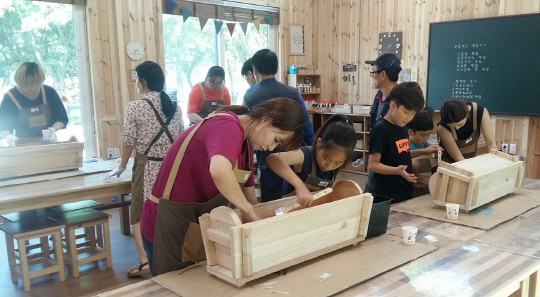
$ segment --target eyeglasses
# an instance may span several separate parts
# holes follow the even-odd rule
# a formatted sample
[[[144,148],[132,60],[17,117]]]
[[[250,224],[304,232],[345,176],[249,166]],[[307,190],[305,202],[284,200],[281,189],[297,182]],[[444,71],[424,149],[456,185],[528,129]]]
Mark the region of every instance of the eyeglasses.
[[[378,71],[372,71],[370,72],[370,76],[373,77],[375,73],[380,73],[384,71],[382,70]]]

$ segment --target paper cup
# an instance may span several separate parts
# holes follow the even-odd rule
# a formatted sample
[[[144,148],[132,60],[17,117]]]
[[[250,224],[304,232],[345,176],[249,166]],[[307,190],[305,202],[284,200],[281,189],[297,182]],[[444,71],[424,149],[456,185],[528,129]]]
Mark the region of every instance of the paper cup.
[[[403,236],[403,242],[406,244],[411,245],[415,243],[416,236],[417,234],[418,228],[411,226],[404,226],[403,228],[402,226]]]
[[[446,204],[446,213],[448,218],[451,219],[458,219],[460,204],[451,203],[447,203],[449,204]]]
[[[43,141],[49,141],[50,139],[50,131],[47,129],[43,130],[42,129]]]

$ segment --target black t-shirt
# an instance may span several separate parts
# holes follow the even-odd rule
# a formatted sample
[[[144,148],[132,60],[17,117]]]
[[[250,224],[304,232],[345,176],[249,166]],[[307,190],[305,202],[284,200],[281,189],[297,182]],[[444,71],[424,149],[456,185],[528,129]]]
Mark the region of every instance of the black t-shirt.
[[[5,94],[0,105],[0,131],[9,131],[10,133],[19,126],[19,113],[17,107],[9,95]],[[58,94],[55,89],[47,85],[43,85],[46,94],[47,100],[51,113],[51,120],[47,123],[50,128],[55,122],[61,122],[66,126],[68,122],[68,117],[64,106]],[[10,91],[20,104],[22,108],[26,108],[38,106],[43,104],[43,98],[41,92],[35,100],[30,100],[19,92],[19,90],[15,87],[10,90]]]
[[[401,165],[407,165],[407,172],[412,173],[412,164],[409,149],[409,137],[404,128],[393,124],[382,118],[373,128],[370,133],[369,140],[369,154],[379,153],[381,156],[380,162],[385,165],[393,167],[397,167]],[[365,191],[377,195],[385,196],[393,199],[392,203],[401,202],[412,198],[412,184],[402,177],[398,175],[386,175],[375,173],[370,171],[368,174],[368,179]]]
[[[471,136],[474,130],[473,128],[472,109],[472,104],[468,103],[469,106],[471,106],[471,111],[469,112],[468,117],[464,126],[459,129],[456,130],[456,134],[458,138],[458,140],[464,140]],[[484,107],[481,106],[477,104],[477,129],[480,129],[481,123],[483,116],[484,111]],[[445,128],[449,131],[451,131],[450,129],[442,119],[436,124]],[[440,144],[442,145],[442,141]]]

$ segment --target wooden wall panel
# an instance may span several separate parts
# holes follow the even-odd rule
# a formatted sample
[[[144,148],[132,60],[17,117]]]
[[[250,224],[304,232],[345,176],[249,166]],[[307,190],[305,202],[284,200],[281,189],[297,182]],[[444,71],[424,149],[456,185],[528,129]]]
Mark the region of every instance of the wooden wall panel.
[[[130,71],[135,69],[137,65],[147,60],[155,61],[164,68],[164,59],[162,35],[161,17],[162,2],[158,0],[87,0],[87,25],[89,29],[90,64],[92,85],[92,95],[94,99],[98,133],[99,155],[105,159],[107,148],[120,147],[121,142],[119,137],[122,129],[124,113],[127,103],[142,97],[137,93],[135,82],[130,81]],[[130,40],[135,40],[141,42],[145,48],[145,56],[139,61],[132,61],[125,53],[125,47]]]

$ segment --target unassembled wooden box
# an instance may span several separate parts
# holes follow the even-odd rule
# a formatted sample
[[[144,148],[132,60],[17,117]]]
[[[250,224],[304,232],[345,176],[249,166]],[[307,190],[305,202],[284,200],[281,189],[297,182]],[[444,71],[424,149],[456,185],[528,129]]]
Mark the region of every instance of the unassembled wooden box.
[[[455,203],[460,204],[460,209],[469,211],[499,198],[512,192],[521,186],[523,175],[523,162],[517,157],[506,154],[492,149],[490,153],[450,164],[445,162],[440,162],[437,172],[430,178],[429,184],[429,188],[433,201],[436,206],[445,206],[446,203]]]
[[[21,147],[0,149],[0,179],[5,178],[23,176],[42,173],[64,170],[76,169],[82,167],[83,143],[72,142],[61,143],[42,145],[37,145]]]
[[[265,203],[254,206],[259,214],[267,218],[254,222],[242,224],[237,213],[227,207],[219,207],[199,218],[207,259],[207,268],[208,272],[236,286],[242,286],[247,282],[344,247],[363,241],[366,235],[374,196],[368,193],[363,194],[356,183],[349,181],[340,181],[334,185],[332,193],[315,201],[316,206],[284,214],[280,216],[274,216],[275,209],[294,205],[297,200],[295,196]],[[359,191],[350,196],[354,190],[350,186],[352,182]],[[345,186],[340,189],[340,183]]]

